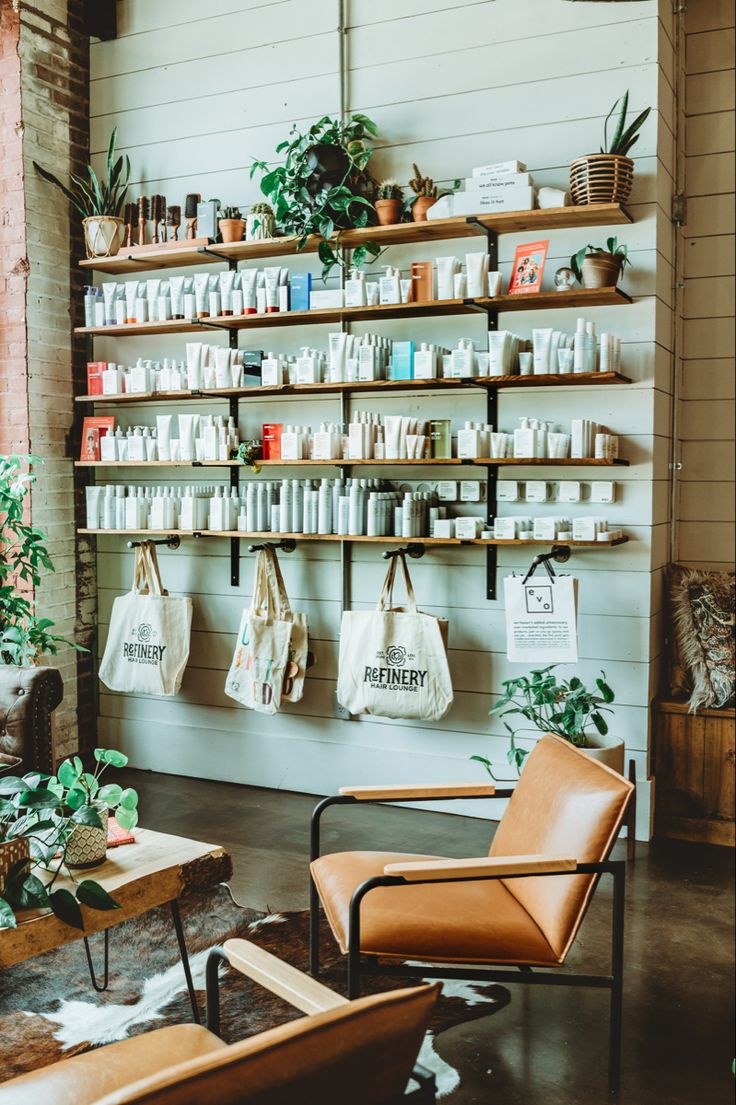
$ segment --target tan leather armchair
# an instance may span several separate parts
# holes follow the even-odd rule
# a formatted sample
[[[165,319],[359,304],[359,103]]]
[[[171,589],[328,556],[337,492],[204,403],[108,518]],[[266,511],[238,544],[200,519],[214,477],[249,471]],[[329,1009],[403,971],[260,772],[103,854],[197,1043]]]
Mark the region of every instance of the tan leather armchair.
[[[212,952],[207,965],[208,1027],[192,1024],[162,1028],[90,1051],[0,1084],[0,1105],[36,1105],[44,1101],[58,1105],[219,1105],[288,1105],[292,1103],[341,1105],[428,1105],[436,1100],[433,1075],[414,1065],[438,995],[439,986],[414,987],[351,1002],[250,942],[234,938]],[[218,969],[221,960],[302,1010],[307,1016],[228,1046],[219,1037]]]
[[[535,745],[514,791],[473,784],[441,787],[348,787],[317,805],[312,818],[310,909],[310,971],[315,978],[319,972],[319,923],[321,903],[335,939],[348,960],[348,994],[352,998],[359,996],[361,974],[387,974],[418,978],[455,978],[511,983],[577,985],[610,990],[609,1078],[613,1089],[618,1085],[621,1037],[625,863],[607,859],[623,821],[633,784],[556,736],[546,735]],[[461,859],[367,851],[320,855],[320,818],[334,804],[484,797],[511,798],[486,857]],[[608,975],[581,975],[554,969],[563,966],[601,874],[613,876],[612,967]],[[409,967],[406,960],[428,964]]]

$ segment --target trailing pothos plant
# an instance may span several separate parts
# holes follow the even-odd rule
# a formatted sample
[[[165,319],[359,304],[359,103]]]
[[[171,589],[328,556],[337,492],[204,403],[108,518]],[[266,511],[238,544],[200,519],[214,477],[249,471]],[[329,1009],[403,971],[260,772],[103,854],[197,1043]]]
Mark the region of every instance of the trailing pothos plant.
[[[52,620],[37,616],[32,598],[34,590],[40,586],[43,571],[54,572],[54,566],[45,543],[46,534],[28,522],[26,515],[27,497],[35,480],[33,465],[41,462],[40,458],[30,455],[0,455],[0,663],[29,666],[44,654],[56,654],[61,642],[82,652],[87,650],[68,639],[50,632],[54,625]]]
[[[592,727],[601,735],[608,734],[608,725],[603,713],[612,713],[610,706],[615,700],[614,692],[606,681],[605,671],[595,681],[597,691],[590,691],[577,676],[559,682],[553,672],[555,665],[503,682],[503,693],[490,712],[503,718],[519,717],[532,724],[511,726],[505,719],[503,723],[510,736],[510,746],[507,756],[509,763],[519,772],[530,750],[522,747],[517,742],[518,735],[524,732],[553,733],[580,748],[589,747],[586,734]],[[493,763],[484,756],[474,755],[471,759],[482,764],[494,779]]]
[[[100,910],[112,910],[120,907],[102,886],[90,878],[78,882],[66,863],[66,851],[71,837],[79,826],[103,827],[100,810],[113,812],[121,828],[131,829],[136,825],[138,797],[134,790],[114,784],[101,785],[100,777],[107,766],[124,767],[129,760],[117,750],[96,748],[94,752],[96,763],[94,772],[85,772],[82,761],[76,756],[62,762],[54,776],[31,771],[22,777],[6,776],[0,778],[0,844],[22,838],[28,841],[30,856],[16,862],[7,874],[0,901],[0,929],[17,927],[16,911],[29,908],[48,908],[62,921],[79,929],[85,929],[80,905]],[[55,885],[61,876],[74,888]],[[45,873],[43,880],[36,872]]]
[[[321,237],[318,250],[324,280],[336,265],[342,264],[340,239],[342,230],[369,226],[375,219],[374,199],[376,183],[366,170],[373,151],[370,142],[379,129],[366,115],[355,113],[345,123],[325,115],[302,134],[294,124],[287,139],[276,147],[276,154],[284,155],[284,164],[272,167],[262,160],[253,161],[250,170],[251,179],[258,172],[263,174],[259,186],[273,208],[278,229],[284,234],[297,236],[297,250],[303,249],[310,235]],[[353,251],[351,264],[357,268],[381,253],[377,243],[368,240]]]

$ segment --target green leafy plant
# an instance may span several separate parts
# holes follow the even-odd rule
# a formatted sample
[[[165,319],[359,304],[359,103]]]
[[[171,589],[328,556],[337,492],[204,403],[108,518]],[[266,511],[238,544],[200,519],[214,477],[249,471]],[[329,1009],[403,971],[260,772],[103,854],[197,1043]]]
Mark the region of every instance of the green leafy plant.
[[[647,108],[638,115],[627,129],[626,124],[629,99],[629,90],[614,103],[604,123],[604,145],[600,150],[601,154],[622,155],[627,155],[632,146],[638,141],[638,133],[651,112],[651,107]],[[614,133],[610,143],[608,139],[608,124],[620,104],[620,109]]]
[[[242,220],[242,215],[240,209],[236,206],[226,206],[220,211],[219,216],[220,219],[235,220]]]
[[[130,162],[128,156],[115,158],[115,147],[118,128],[114,128],[111,135],[107,153],[107,179],[100,180],[91,165],[87,165],[88,181],[71,173],[72,188],[67,187],[54,175],[34,161],[34,168],[47,181],[61,190],[82,218],[111,216],[120,217],[125,202],[130,174]]]
[[[231,453],[231,459],[237,459],[242,463],[248,465],[255,474],[259,473],[261,469],[260,462],[262,458],[262,441],[253,439],[241,442],[237,449]]]
[[[36,615],[33,592],[40,586],[43,571],[54,572],[54,566],[45,543],[46,534],[26,521],[26,499],[36,478],[31,468],[41,460],[33,455],[0,455],[0,663],[30,666],[42,655],[57,653],[59,644],[66,644],[80,652],[88,650],[61,636],[51,633],[54,621]]]
[[[305,248],[310,235],[319,236],[318,256],[323,266],[323,280],[337,264],[342,264],[340,241],[342,230],[367,226],[376,218],[372,202],[376,184],[366,171],[372,152],[370,141],[377,133],[377,125],[367,116],[357,113],[344,123],[325,115],[303,133],[293,126],[288,139],[276,146],[276,154],[284,154],[284,164],[272,167],[262,160],[253,161],[250,171],[251,178],[258,172],[263,174],[260,183],[261,190],[270,201],[278,227],[283,234],[297,236],[297,250]],[[361,268],[367,259],[375,259],[380,253],[380,246],[368,240],[353,251],[351,264]]]
[[[621,273],[627,265],[633,265],[628,256],[628,248],[624,243],[619,244],[617,237],[608,237],[605,247],[588,244],[571,257],[570,265],[578,281],[582,281],[582,264],[587,256],[595,254],[609,254],[618,259]]]
[[[542,734],[553,733],[579,747],[588,747],[586,732],[592,727],[601,735],[608,734],[608,723],[602,714],[614,712],[609,708],[616,696],[606,681],[605,671],[596,681],[597,692],[588,690],[578,677],[559,681],[553,673],[555,665],[503,682],[503,693],[490,712],[504,718],[519,717],[532,724],[512,726],[505,719],[503,723],[512,741],[507,755],[509,763],[519,772],[529,751],[517,744],[518,734],[527,731],[537,731]],[[492,762],[483,756],[475,755],[471,759],[482,764],[494,779]]]
[[[379,183],[376,190],[376,200],[395,200],[404,202],[404,192],[402,187],[396,180],[388,179]]]
[[[94,749],[96,764],[94,772],[85,772],[82,761],[76,756],[62,762],[55,776],[33,772],[20,777],[6,776],[0,779],[0,842],[25,838],[29,843],[30,857],[18,861],[9,871],[0,901],[0,928],[17,927],[16,911],[28,908],[48,908],[64,922],[80,929],[85,928],[80,905],[102,910],[117,909],[118,905],[102,886],[87,878],[78,883],[66,863],[67,848],[75,830],[80,826],[104,827],[99,812],[105,809],[113,813],[121,827],[131,830],[137,823],[138,796],[135,790],[114,784],[101,785],[100,778],[107,767],[124,767],[128,761],[125,755],[115,749]],[[75,891],[56,885],[60,875],[71,881]],[[37,872],[47,875],[43,880]]]

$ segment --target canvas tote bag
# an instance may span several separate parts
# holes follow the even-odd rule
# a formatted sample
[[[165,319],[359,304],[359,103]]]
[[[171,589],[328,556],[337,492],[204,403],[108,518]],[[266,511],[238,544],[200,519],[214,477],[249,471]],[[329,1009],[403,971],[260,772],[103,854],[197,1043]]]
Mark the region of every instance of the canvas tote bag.
[[[341,625],[337,700],[352,714],[370,714],[395,719],[438,720],[446,714],[454,700],[445,647],[438,619],[417,610],[413,589],[403,553],[392,558],[376,611],[345,611]],[[406,607],[393,607],[393,589],[398,560],[401,565],[407,592]]]
[[[308,624],[307,615],[291,609],[275,548],[268,546],[266,550],[269,556],[267,571],[273,571],[273,585],[278,615],[281,619],[293,622],[289,650],[289,659],[285,673],[282,694],[282,701],[298,702],[303,696],[305,675],[308,664]]]
[[[162,584],[155,547],[150,541],[136,547],[133,584],[130,592],[114,600],[106,646],[99,671],[99,679],[111,690],[126,693],[173,696],[179,692],[189,655],[193,601],[188,596],[174,597],[169,595]]]
[[[285,676],[288,668],[293,622],[279,616],[278,592],[270,549],[259,550],[256,561],[254,588],[250,608],[245,609],[241,618],[236,647],[225,685],[225,693],[246,707],[265,714],[275,714],[280,709]]]

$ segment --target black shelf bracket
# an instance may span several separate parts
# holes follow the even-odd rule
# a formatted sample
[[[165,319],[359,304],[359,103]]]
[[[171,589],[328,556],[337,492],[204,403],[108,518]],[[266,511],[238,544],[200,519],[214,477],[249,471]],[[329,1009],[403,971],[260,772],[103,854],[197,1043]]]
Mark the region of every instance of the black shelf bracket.
[[[486,524],[488,529],[492,531],[497,511],[497,497],[498,467],[490,464],[487,468],[487,495]],[[496,545],[488,545],[486,549],[486,596],[488,600],[495,600],[498,596],[497,588],[498,550]],[[472,216],[466,221],[479,227],[486,236],[489,261],[489,271],[498,271],[498,233],[486,227],[476,218]],[[487,388],[486,393],[486,422],[496,431],[498,427],[499,393],[497,388]],[[487,328],[490,333],[498,331],[499,312],[494,306],[481,307],[487,314]]]
[[[237,271],[238,267],[238,260],[215,250],[208,246],[202,246],[197,248],[197,253],[211,257],[215,260],[226,262],[230,270]]]

